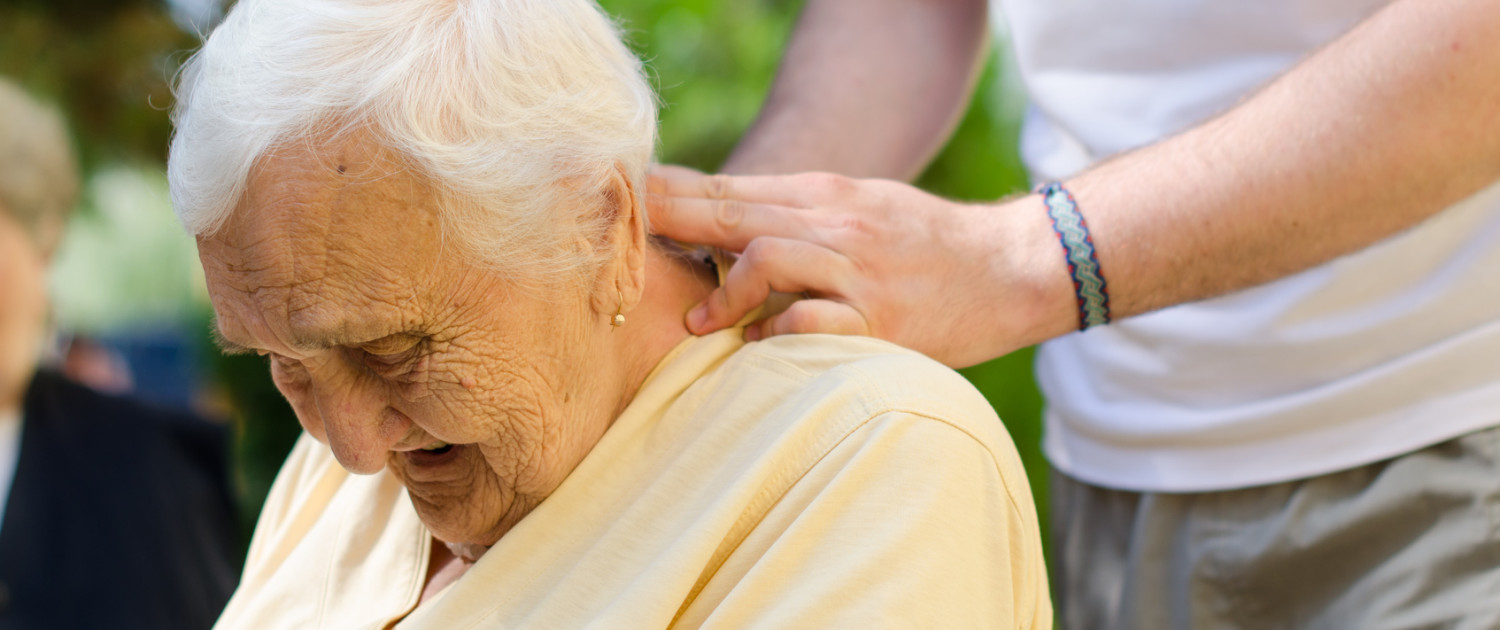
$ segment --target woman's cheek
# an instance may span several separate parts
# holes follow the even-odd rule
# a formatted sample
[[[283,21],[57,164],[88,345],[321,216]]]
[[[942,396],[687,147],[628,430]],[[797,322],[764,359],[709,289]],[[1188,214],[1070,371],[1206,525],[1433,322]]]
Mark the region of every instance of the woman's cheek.
[[[402,400],[408,403],[420,403],[432,397],[435,391],[432,366],[434,362],[431,357],[423,357],[406,372],[386,379],[394,388],[396,392]]]
[[[297,378],[276,360],[271,360],[272,380],[288,402],[302,427],[314,438],[326,444],[326,437],[321,417],[316,405],[308,393],[305,379]]]
[[[407,403],[414,420],[435,436],[452,443],[493,443],[517,432],[516,410],[542,411],[535,406],[546,401],[537,396],[539,379],[527,379],[498,357],[515,356],[504,348],[449,342],[432,346],[413,380],[415,399]]]
[[[414,420],[435,436],[449,442],[462,444],[493,441],[495,432],[493,426],[493,412],[485,412],[486,406],[483,401],[488,393],[481,385],[475,383],[468,386],[457,380],[438,377],[430,380],[423,385],[423,394],[421,398],[403,406],[410,408]]]
[[[483,421],[474,414],[474,405],[468,400],[463,391],[451,391],[456,388],[440,387],[434,390],[414,407],[414,421],[436,437],[449,442],[462,444],[482,441],[486,439],[481,429]]]
[[[288,395],[288,400],[301,426],[312,436],[320,442],[327,443],[326,435],[321,416],[315,404],[307,397],[294,398]]]

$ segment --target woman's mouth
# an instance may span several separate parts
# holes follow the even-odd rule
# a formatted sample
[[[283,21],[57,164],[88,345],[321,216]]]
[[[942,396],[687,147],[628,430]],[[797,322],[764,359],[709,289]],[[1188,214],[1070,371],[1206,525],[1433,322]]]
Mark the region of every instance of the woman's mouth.
[[[459,445],[454,445],[443,442],[436,442],[416,450],[406,451],[404,454],[409,464],[415,467],[429,467],[442,465],[457,457],[458,453],[463,447]]]

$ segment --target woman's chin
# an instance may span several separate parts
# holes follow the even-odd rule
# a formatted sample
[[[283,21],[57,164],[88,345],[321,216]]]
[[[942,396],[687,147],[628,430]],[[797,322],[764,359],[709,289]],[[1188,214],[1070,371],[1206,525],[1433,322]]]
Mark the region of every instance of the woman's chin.
[[[436,540],[445,544],[457,554],[472,559],[477,557],[458,553],[459,548],[479,548],[486,549],[496,543],[499,539],[498,526],[482,527],[476,527],[451,522],[431,521],[424,517],[423,521],[432,535]]]
[[[496,478],[476,444],[455,444],[432,449],[396,453],[391,462],[393,472],[405,487],[418,516],[437,540],[450,545],[474,545],[487,547],[494,544],[513,523],[507,520],[507,515],[514,512],[511,494],[500,490],[502,485]]]
[[[412,495],[413,505],[420,519],[435,539],[450,546],[463,545],[488,547],[497,542],[508,526],[504,524],[501,510],[475,512],[466,508],[465,503],[446,503],[440,506],[427,503]]]

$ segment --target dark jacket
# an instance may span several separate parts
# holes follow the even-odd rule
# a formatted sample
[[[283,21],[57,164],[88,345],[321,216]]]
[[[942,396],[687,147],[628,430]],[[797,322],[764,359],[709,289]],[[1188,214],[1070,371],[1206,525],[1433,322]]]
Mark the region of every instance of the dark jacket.
[[[189,629],[210,627],[235,587],[240,567],[240,547],[226,475],[226,430],[193,417],[98,393],[53,374],[38,373],[27,391],[17,467],[0,531],[0,629]]]

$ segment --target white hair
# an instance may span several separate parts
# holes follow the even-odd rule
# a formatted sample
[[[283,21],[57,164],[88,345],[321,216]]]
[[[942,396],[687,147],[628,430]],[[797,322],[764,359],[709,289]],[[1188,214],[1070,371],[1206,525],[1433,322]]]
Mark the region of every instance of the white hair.
[[[656,101],[637,59],[623,44],[617,27],[592,0],[240,0],[180,72],[168,171],[173,203],[185,229],[196,235],[213,234],[239,203],[256,162],[279,146],[358,131],[369,132],[437,187],[445,234],[481,260],[508,270],[546,274],[578,270],[598,261],[581,256],[574,244],[580,235],[598,239],[613,217],[609,188],[618,172],[632,182],[639,203],[656,136]]]

